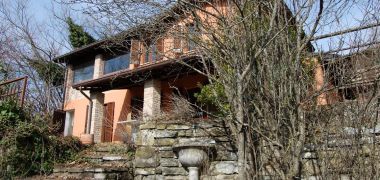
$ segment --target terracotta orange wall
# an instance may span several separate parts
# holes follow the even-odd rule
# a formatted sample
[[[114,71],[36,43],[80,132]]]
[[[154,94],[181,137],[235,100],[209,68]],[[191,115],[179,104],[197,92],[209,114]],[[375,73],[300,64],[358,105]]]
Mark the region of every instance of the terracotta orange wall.
[[[113,102],[115,103],[114,116],[114,124],[113,141],[120,141],[124,139],[119,135],[121,130],[125,130],[130,133],[130,128],[126,127],[125,128],[125,124],[118,124],[117,121],[126,121],[130,112],[131,94],[129,90],[113,90],[104,92],[105,96],[104,97],[104,103],[108,103]],[[80,137],[81,134],[85,133],[85,129],[87,116],[87,106],[90,104],[86,98],[81,98],[79,99],[71,100],[66,103],[64,110],[67,111],[74,111],[73,136]]]
[[[315,64],[314,71],[314,82],[315,90],[318,91],[323,91],[324,85],[325,87],[324,73],[323,68],[321,64],[316,57],[315,59],[314,57],[313,62]],[[317,101],[317,105],[325,105],[327,104],[327,100],[326,93],[324,92],[319,95],[318,94]]]
[[[315,65],[313,73],[314,73],[314,85],[315,91],[325,91],[325,92],[320,93],[317,98],[317,105],[323,105],[332,104],[341,101],[341,98],[338,93],[337,89],[334,89],[334,87],[331,82],[327,82],[325,78],[325,73],[324,71],[323,66],[317,58],[313,58],[312,61]],[[326,91],[328,89],[332,89],[328,91]]]
[[[88,100],[85,98],[80,98],[82,99],[72,100],[70,101],[65,104],[64,110],[66,111],[70,111],[74,110],[73,129],[73,136],[80,137],[81,134],[85,133],[85,129],[87,116],[87,107],[89,104]]]
[[[205,83],[206,80],[207,82],[207,78],[205,76],[198,74],[192,74],[190,75],[186,75],[179,78],[168,79],[170,80],[166,81],[173,86],[177,87],[181,87],[185,89],[191,89],[199,87],[200,84]]]
[[[113,135],[113,141],[123,141],[123,137],[125,134],[123,133],[128,133],[130,136],[130,127],[129,127],[125,124],[119,124],[116,122],[122,121],[126,121],[128,118],[130,113],[131,93],[129,90],[110,90],[112,91],[108,91],[104,92],[105,96],[104,104],[105,103],[109,103],[114,102],[115,104],[114,114]]]
[[[187,90],[188,89],[198,88],[199,86],[204,84],[208,81],[206,77],[199,74],[192,74],[190,75],[186,75],[178,78],[174,78],[163,81],[162,80],[161,86],[162,98],[162,102],[161,106],[162,110],[166,111],[170,111],[171,107],[171,99],[170,99],[173,93],[173,92],[177,90],[174,88],[179,88]]]

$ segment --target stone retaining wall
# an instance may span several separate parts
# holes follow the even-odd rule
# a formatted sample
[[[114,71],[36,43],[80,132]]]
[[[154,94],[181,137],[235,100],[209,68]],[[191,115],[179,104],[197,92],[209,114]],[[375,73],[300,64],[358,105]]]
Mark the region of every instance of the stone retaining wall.
[[[188,179],[188,170],[182,166],[173,150],[172,146],[178,143],[185,142],[194,139],[210,138],[215,141],[213,145],[215,149],[210,155],[210,160],[201,170],[201,179],[236,179],[238,167],[237,166],[237,161],[236,148],[232,145],[229,133],[225,129],[222,122],[218,121],[200,120],[198,124],[190,123],[168,122],[149,122],[140,125],[140,129],[137,142],[136,141],[137,148],[135,156],[134,167],[135,180],[162,179],[166,179],[179,180]]]

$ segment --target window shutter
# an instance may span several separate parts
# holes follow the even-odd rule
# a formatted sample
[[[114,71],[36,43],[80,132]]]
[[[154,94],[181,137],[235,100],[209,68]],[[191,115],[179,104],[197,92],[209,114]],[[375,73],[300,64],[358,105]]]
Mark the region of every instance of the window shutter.
[[[190,31],[190,27],[188,26],[187,25],[185,31],[187,31],[183,33],[185,33],[184,36],[185,34],[184,38],[185,38],[182,42],[183,51],[186,52],[190,51],[189,50],[189,37],[191,36]]]
[[[137,40],[132,40],[131,43],[131,63],[134,64],[140,64],[140,56],[141,52],[140,47],[140,42]]]
[[[160,60],[162,60],[164,55],[164,40],[163,38],[159,38],[156,42],[156,46],[157,50],[156,48],[157,54],[157,61]]]
[[[150,62],[151,58],[150,48],[148,44],[145,42],[145,44],[144,42],[142,46],[141,46],[143,54],[142,53],[143,57],[143,64],[148,63]]]
[[[175,37],[174,40],[174,49],[179,50],[177,49],[181,49],[181,39],[179,37]]]
[[[174,44],[174,49],[177,49],[175,50],[180,49],[181,51],[181,40],[182,30],[181,26],[176,26],[175,29]]]

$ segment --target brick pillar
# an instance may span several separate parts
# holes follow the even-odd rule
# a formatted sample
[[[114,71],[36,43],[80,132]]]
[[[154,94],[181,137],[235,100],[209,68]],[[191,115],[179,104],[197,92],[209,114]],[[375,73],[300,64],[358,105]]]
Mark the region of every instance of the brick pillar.
[[[97,143],[101,142],[102,129],[103,121],[104,101],[104,94],[101,92],[90,92],[90,97],[92,101],[93,105],[91,115],[91,127],[90,134],[94,134],[94,142]]]
[[[68,64],[67,67],[66,73],[66,77],[65,82],[66,82],[65,87],[65,92],[64,103],[67,103],[69,100],[70,94],[70,90],[72,87],[74,75],[73,65],[72,64]]]
[[[144,87],[144,95],[143,110],[143,114],[145,120],[145,118],[147,119],[160,113],[161,97],[161,82],[162,81],[153,79],[154,80],[149,80],[145,82]]]
[[[313,58],[312,61],[313,62],[315,66],[314,67],[314,78],[315,90],[318,91],[322,91],[325,85],[324,82],[324,72],[323,68],[321,64],[317,58]],[[326,105],[327,103],[327,96],[326,92],[322,92],[322,93],[318,95],[317,100],[317,104],[320,105]]]
[[[94,69],[93,79],[96,79],[100,77],[104,74],[104,60],[102,54],[99,54],[95,56]]]

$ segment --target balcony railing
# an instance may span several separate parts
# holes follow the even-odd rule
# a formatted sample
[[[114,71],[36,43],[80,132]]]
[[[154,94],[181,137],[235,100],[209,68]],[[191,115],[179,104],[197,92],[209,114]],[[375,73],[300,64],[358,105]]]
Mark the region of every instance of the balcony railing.
[[[10,80],[0,83],[0,102],[3,101],[15,100],[19,105],[21,108],[22,106],[23,108],[26,91],[28,77],[26,76],[24,77]]]

